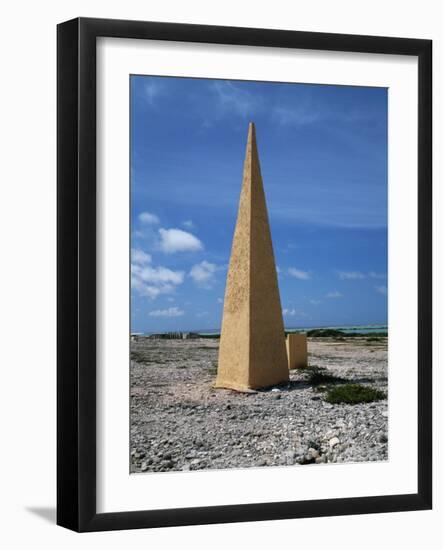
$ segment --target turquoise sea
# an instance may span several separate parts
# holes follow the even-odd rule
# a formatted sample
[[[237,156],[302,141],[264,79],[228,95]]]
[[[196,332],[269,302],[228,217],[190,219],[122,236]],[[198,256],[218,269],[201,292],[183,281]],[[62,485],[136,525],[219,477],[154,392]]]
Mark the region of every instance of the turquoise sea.
[[[388,333],[388,324],[377,324],[375,325],[360,325],[338,326],[320,326],[298,327],[285,327],[286,331],[302,332],[315,329],[333,329],[342,331],[349,334],[356,333],[366,334],[367,333]],[[215,336],[220,334],[220,330],[207,330],[203,331],[192,331],[205,336]]]
[[[357,333],[365,334],[368,333],[383,333],[388,332],[388,325],[364,325],[342,326],[333,326],[311,327],[286,327],[286,330],[291,331],[304,331],[316,329],[332,329],[339,330],[348,334]]]

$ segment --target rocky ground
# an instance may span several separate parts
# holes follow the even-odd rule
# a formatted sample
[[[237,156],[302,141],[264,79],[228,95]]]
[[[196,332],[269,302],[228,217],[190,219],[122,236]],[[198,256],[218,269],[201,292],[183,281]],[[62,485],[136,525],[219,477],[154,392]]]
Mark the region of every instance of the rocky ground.
[[[387,400],[361,404],[329,404],[324,399],[324,394],[307,382],[307,371],[295,370],[290,372],[290,384],[248,394],[212,388],[216,375],[218,340],[206,339],[184,340],[155,340],[142,338],[131,344],[131,472],[213,469],[340,462],[381,461],[388,458],[388,415]],[[341,341],[328,338],[313,338],[308,341],[309,364],[327,368],[329,372],[353,383],[368,385],[387,392],[387,339],[347,338]]]

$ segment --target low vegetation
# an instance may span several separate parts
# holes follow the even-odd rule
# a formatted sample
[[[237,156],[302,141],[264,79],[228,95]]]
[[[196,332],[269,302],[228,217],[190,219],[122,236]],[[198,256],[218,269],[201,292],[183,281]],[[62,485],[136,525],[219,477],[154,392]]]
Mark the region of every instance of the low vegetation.
[[[150,363],[157,360],[157,358],[152,358],[152,354],[134,350],[131,350],[131,360],[132,360],[139,363]],[[157,362],[161,362],[161,359],[160,361]]]
[[[319,367],[312,367],[308,369],[308,373],[307,382],[313,386],[317,386],[325,384],[334,384],[341,383],[345,381],[344,379],[334,375],[325,368]]]
[[[218,374],[217,373],[218,367],[218,363],[216,362],[212,362],[209,367],[208,370],[209,374],[214,375]]]
[[[307,334],[308,337],[334,337],[334,338],[347,336],[345,335],[347,334],[340,330],[334,329],[311,329],[313,330],[308,330],[306,334]]]
[[[387,332],[366,332],[368,333],[350,332],[348,333],[341,330],[335,329],[331,329],[327,328],[325,329],[313,329],[306,332],[307,336],[313,338],[311,337],[334,338],[340,340],[346,338],[364,337],[371,338],[378,338],[387,337]]]
[[[156,355],[148,351],[146,353],[141,351],[131,350],[130,356],[131,360],[138,363],[149,364],[168,364],[168,358],[166,357]]]
[[[365,403],[382,400],[386,398],[386,394],[384,392],[372,387],[366,386],[359,384],[346,384],[337,386],[326,388],[325,401],[332,404],[336,404],[345,403],[350,404]]]
[[[345,382],[344,379],[334,375],[326,368],[315,365],[309,365],[309,366],[298,368],[297,371],[301,372],[306,373],[305,381],[314,386],[318,386],[326,384],[333,384]]]

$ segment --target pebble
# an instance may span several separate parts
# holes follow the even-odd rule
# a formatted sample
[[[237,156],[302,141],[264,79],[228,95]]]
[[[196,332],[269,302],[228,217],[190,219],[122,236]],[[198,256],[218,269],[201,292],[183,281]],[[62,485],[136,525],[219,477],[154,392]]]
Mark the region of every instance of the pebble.
[[[320,454],[318,450],[313,448],[309,448],[308,451],[308,456],[313,459],[315,459],[319,458]]]
[[[367,404],[347,405],[334,405],[324,402],[324,392],[317,392],[305,382],[307,373],[296,370],[290,372],[291,384],[284,388],[274,387],[269,390],[247,393],[238,393],[228,390],[216,390],[212,388],[215,375],[212,366],[217,362],[218,342],[205,340],[150,340],[141,338],[138,342],[132,344],[139,355],[146,356],[146,362],[131,361],[131,472],[157,472],[256,467],[261,466],[282,466],[344,462],[384,461],[388,458],[387,400]],[[381,347],[372,354],[361,344],[343,343],[337,350],[326,340],[322,342],[313,340],[308,343],[313,363],[328,368],[332,373],[350,380],[367,379],[369,384],[387,392],[387,347]]]

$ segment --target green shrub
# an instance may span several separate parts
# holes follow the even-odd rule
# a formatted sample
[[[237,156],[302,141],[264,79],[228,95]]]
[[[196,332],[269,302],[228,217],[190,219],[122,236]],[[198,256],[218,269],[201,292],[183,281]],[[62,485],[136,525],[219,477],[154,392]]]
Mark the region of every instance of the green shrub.
[[[307,331],[307,336],[310,337],[341,337],[345,336],[345,332],[335,329],[313,329]]]
[[[304,365],[306,366],[301,366],[294,369],[297,372],[306,372],[310,371],[314,369],[318,369],[319,367],[315,365]]]
[[[328,403],[336,404],[341,403],[355,404],[360,403],[366,403],[381,400],[386,398],[386,393],[375,388],[358,384],[346,384],[329,388],[328,387],[325,399]]]
[[[209,374],[214,375],[216,375],[218,370],[218,363],[216,362],[212,362],[208,369]]]
[[[366,333],[354,332],[346,332],[341,330],[335,329],[311,329],[306,332],[308,337],[329,337],[337,339],[347,337],[345,338],[370,337],[375,337],[380,338],[389,336],[387,332],[370,332]]]
[[[344,382],[344,379],[336,376],[331,373],[325,368],[314,366],[310,366],[312,367],[305,369],[308,371],[307,382],[312,385],[317,386],[324,384],[332,384]]]

